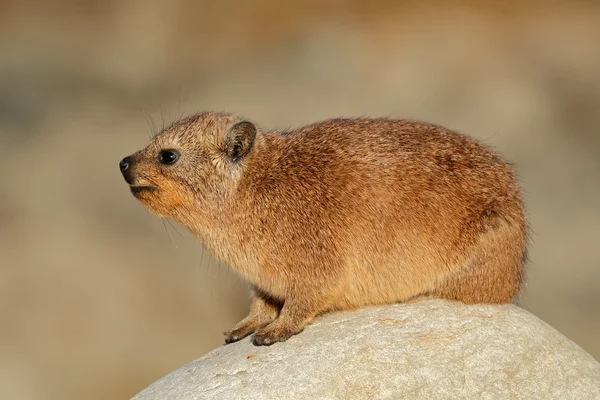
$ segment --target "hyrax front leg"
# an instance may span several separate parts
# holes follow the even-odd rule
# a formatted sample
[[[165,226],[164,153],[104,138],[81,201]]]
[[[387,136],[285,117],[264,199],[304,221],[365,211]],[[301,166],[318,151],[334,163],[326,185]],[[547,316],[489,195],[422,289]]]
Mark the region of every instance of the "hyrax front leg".
[[[241,321],[232,329],[224,333],[226,343],[231,343],[242,339],[255,331],[259,328],[271,323],[279,314],[281,306],[279,305],[263,293],[253,287],[251,291],[251,303],[249,315]]]
[[[269,324],[261,328],[257,329],[253,337],[253,343],[256,345],[264,345],[268,346],[280,341],[285,341],[292,336],[301,332],[307,324],[313,320],[323,309],[324,302],[319,298],[310,297],[306,292],[302,295],[291,296],[286,298],[278,318]]]

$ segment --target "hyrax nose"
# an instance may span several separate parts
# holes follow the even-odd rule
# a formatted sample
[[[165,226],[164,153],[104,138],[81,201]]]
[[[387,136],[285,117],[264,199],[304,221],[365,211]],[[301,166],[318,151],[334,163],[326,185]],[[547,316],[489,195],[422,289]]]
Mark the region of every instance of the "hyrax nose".
[[[119,167],[121,172],[123,173],[127,170],[128,170],[131,164],[131,157],[128,156],[128,157],[123,158],[119,163]]]
[[[125,180],[128,184],[132,184],[133,180],[132,175],[132,168],[131,168],[133,161],[132,159],[129,155],[119,162],[119,167]]]

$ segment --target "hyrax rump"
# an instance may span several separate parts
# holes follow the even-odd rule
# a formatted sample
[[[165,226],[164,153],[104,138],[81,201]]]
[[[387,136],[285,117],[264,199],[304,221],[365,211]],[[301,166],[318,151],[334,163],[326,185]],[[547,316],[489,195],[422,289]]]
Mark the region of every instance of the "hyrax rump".
[[[297,334],[319,313],[371,305],[401,302],[421,296],[432,296],[470,303],[501,303],[513,301],[522,281],[528,229],[521,194],[512,168],[493,152],[471,138],[435,125],[407,120],[373,119],[334,119],[283,132],[263,130],[251,122],[229,114],[202,113],[178,121],[152,139],[148,146],[119,162],[121,170],[135,197],[155,214],[173,218],[191,230],[212,254],[252,282],[252,301],[249,315],[224,335],[228,344],[254,332],[254,344],[266,346]]]

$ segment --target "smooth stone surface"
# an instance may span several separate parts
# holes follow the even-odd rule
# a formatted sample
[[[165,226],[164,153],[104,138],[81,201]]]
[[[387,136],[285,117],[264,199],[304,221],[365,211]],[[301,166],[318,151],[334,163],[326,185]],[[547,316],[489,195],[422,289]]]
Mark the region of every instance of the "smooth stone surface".
[[[220,347],[158,380],[135,396],[135,400],[176,399],[485,399],[600,399],[600,363],[574,343],[532,314],[514,305],[468,305],[440,300],[427,300],[416,303],[367,308],[356,311],[328,314],[319,318],[301,333],[284,342],[268,347],[255,347],[248,337],[240,342]]]

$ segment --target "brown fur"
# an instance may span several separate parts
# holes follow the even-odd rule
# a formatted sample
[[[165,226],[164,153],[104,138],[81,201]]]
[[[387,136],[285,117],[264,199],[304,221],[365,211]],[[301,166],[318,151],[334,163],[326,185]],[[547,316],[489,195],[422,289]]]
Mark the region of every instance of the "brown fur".
[[[402,302],[421,296],[435,296],[471,303],[511,303],[518,291],[523,278],[527,230],[521,195],[513,170],[500,157],[471,138],[431,124],[405,120],[371,119],[333,119],[287,132],[264,131],[230,114],[204,113],[181,120],[154,138],[146,148],[132,155],[132,164],[126,175],[137,198],[152,212],[176,219],[198,236],[209,250],[252,283],[252,304],[249,316],[225,334],[227,342],[238,340],[254,332],[254,344],[273,344],[300,332],[318,314],[333,310],[351,309],[368,305]],[[174,165],[161,165],[156,158],[161,149],[177,149],[182,156]],[[140,185],[151,188],[134,189]]]

